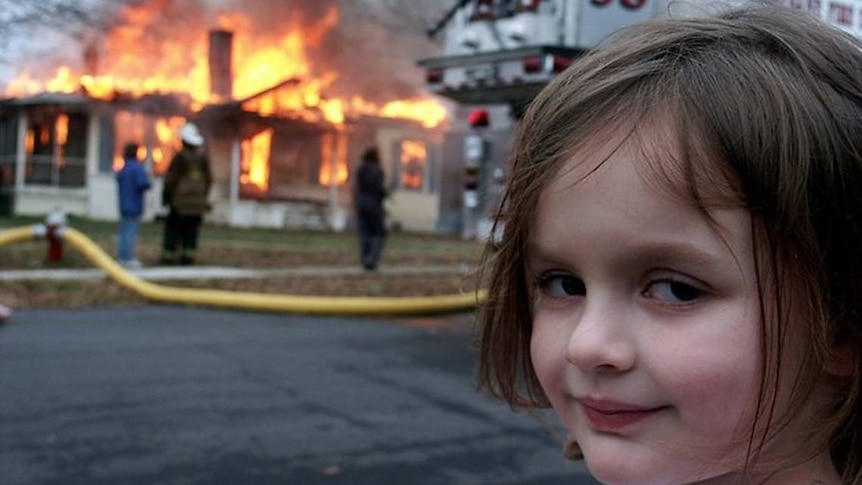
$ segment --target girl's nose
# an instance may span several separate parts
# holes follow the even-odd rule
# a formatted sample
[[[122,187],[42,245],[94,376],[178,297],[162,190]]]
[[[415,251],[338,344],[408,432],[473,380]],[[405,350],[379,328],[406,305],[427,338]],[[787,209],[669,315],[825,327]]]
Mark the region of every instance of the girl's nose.
[[[608,304],[600,305],[588,301],[584,310],[580,315],[569,338],[566,357],[568,361],[585,372],[619,373],[627,371],[634,367],[636,359],[636,349],[634,343],[633,327],[627,320],[626,312],[617,305]]]

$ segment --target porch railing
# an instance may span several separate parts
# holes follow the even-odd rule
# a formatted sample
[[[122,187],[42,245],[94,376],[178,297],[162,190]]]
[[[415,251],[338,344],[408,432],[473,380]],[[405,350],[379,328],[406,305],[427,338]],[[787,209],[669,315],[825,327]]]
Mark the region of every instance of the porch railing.
[[[54,156],[46,155],[31,155],[26,158],[24,181],[25,185],[32,185],[66,187],[86,187],[86,159],[82,157],[64,157],[60,163]]]

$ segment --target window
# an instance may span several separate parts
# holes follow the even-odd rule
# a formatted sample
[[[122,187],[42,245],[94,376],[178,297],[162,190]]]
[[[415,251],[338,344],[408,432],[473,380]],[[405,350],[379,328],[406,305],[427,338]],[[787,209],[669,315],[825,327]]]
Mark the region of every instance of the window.
[[[820,0],[808,0],[808,13],[820,18],[820,12],[821,4]]]
[[[829,7],[829,21],[835,24],[846,26],[852,25],[852,8],[848,5],[842,3],[832,2]]]
[[[332,185],[341,186],[345,185],[349,177],[348,161],[347,159],[348,143],[347,132],[339,131],[326,133],[322,139],[322,157],[321,164],[319,168],[318,181],[321,186],[328,187]]]
[[[240,195],[244,198],[257,198],[264,197],[269,192],[270,180],[270,156],[272,149],[273,129],[266,129],[241,142],[240,183]]]
[[[425,141],[405,139],[400,144],[399,184],[402,190],[419,191],[427,190],[427,174],[428,151]]]
[[[17,117],[10,115],[0,115],[0,187],[14,186],[15,182],[16,166],[17,124]]]
[[[103,137],[112,139],[111,151],[112,157],[110,168],[115,171],[123,167],[122,150],[126,143],[135,142],[145,148],[140,152],[145,155],[147,163],[152,167],[153,174],[161,176],[166,172],[171,159],[181,148],[181,141],[178,135],[179,130],[187,120],[181,116],[158,116],[128,111],[116,112],[113,128],[102,132]]]
[[[28,116],[28,125],[25,141],[25,184],[70,187],[82,187],[86,185],[86,158],[87,132],[89,117],[82,113],[67,113],[54,109],[44,109],[31,112]]]

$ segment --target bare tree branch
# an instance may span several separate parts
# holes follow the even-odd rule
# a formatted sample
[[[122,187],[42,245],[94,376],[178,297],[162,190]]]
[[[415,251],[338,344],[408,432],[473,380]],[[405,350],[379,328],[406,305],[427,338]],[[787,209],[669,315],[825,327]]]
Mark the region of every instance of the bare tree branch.
[[[445,12],[450,5],[449,0],[345,0],[343,4],[350,7],[356,14],[385,28],[408,34],[425,36],[428,30]]]
[[[105,14],[110,14],[111,10],[107,5],[99,5],[92,1],[87,2],[64,0],[0,0],[0,44],[3,48],[0,54],[0,62],[9,61],[34,55],[39,55],[51,49],[48,39],[65,37],[72,40],[81,39],[83,31],[100,28],[105,23]]]

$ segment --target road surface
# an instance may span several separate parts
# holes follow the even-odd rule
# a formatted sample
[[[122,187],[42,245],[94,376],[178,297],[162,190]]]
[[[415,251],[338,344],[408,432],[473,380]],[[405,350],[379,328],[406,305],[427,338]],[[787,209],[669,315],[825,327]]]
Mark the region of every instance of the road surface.
[[[518,414],[474,391],[472,331],[468,315],[423,319],[373,319],[294,316],[153,305],[136,308],[72,310],[19,310],[0,332],[0,482],[4,485],[82,485],[393,484],[552,484],[594,485],[581,464],[564,461],[553,427],[530,415]]]

